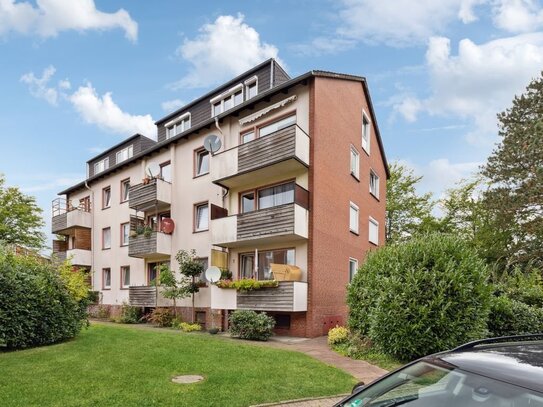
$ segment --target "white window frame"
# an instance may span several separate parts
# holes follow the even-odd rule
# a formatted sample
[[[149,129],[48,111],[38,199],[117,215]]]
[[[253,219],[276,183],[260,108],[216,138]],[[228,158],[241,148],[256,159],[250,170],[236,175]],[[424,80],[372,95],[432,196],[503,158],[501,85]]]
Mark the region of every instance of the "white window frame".
[[[130,182],[130,178],[128,178],[121,181],[121,203],[123,203],[129,201]]]
[[[128,246],[130,237],[130,223],[128,222],[124,223],[123,222],[120,226],[121,230],[120,236],[121,234],[121,246],[123,247]],[[125,236],[124,226],[125,227],[127,228],[127,232]],[[125,241],[125,237],[126,235],[126,239]]]
[[[111,186],[108,186],[102,189],[102,209],[106,209],[111,207],[112,197],[112,195]],[[107,195],[108,199],[106,201],[106,197]],[[106,194],[106,191],[108,191],[108,194]]]
[[[356,148],[352,145],[351,144],[350,157],[350,172],[357,180],[361,179],[359,178],[360,168],[360,154]],[[353,158],[355,162],[353,166]]]
[[[102,269],[103,287],[103,289],[111,289],[111,285],[112,277],[111,268],[107,267]],[[108,271],[109,275],[109,284],[106,284],[106,280],[105,276],[106,274],[106,270]]]
[[[121,162],[125,161],[133,157],[133,145],[130,145],[116,152],[116,162],[117,164]]]
[[[256,87],[256,92],[255,96],[259,95],[258,94],[258,76],[254,76],[248,79],[244,82],[244,89],[245,91],[244,96],[247,98],[244,100],[248,100],[250,99],[249,94],[248,87],[254,84]]]
[[[219,95],[211,99],[210,98],[211,108],[211,117],[214,117],[224,112],[225,110],[224,108],[225,100],[232,96],[236,93],[241,90],[242,95],[241,96],[242,104],[245,99],[244,85],[240,83],[235,86],[231,88]],[[220,102],[221,106],[218,113],[214,114],[214,105]],[[234,107],[237,106],[233,99],[233,105],[229,110]]]
[[[102,172],[108,169],[109,167],[109,157],[105,157],[105,158],[95,163],[94,164],[94,174],[97,174]]]
[[[362,147],[366,152],[369,156],[370,152],[371,132],[371,121],[368,114],[363,109],[362,114],[361,139],[361,143]],[[364,124],[364,121],[368,122],[366,123],[368,124]]]
[[[211,156],[210,152],[204,149],[200,149],[195,152],[195,157],[196,161],[195,166],[195,177],[203,176],[204,175],[209,174],[210,170],[210,164]],[[207,171],[201,172],[199,172],[200,162],[202,156],[203,156],[206,155],[208,160],[208,166]]]
[[[360,224],[359,208],[356,204],[351,201],[349,207],[349,229],[352,233],[359,234],[359,222]],[[352,223],[353,223],[351,218],[352,214],[351,210],[355,210],[356,216],[355,228],[353,230]]]
[[[351,282],[355,275],[358,270],[358,260],[354,258],[350,257],[349,260],[349,282]],[[354,272],[351,271],[351,265],[354,264]]]
[[[380,179],[376,172],[371,169],[370,170],[370,171],[369,192],[378,199],[379,199],[380,185]],[[375,179],[375,181],[373,184],[375,187],[373,191],[372,188],[372,177],[376,178]]]
[[[183,114],[168,122],[164,125],[166,129],[166,139],[169,139],[191,128],[191,112],[187,112]],[[177,128],[179,126],[181,127],[181,131],[177,132]],[[173,134],[169,134],[171,130],[173,130]],[[187,124],[185,127],[185,122]]]
[[[130,266],[126,265],[128,266],[122,266],[120,267],[121,277],[121,288],[126,289],[130,287],[130,277],[131,279],[130,270]],[[129,279],[129,284],[127,285],[125,285],[125,281],[126,271],[128,271]]]
[[[194,231],[197,232],[205,231],[209,230],[209,204],[210,203],[206,202],[204,203],[196,204],[194,214],[195,212],[194,225]],[[206,226],[205,228],[199,227],[199,212],[200,208],[205,208],[203,207],[207,208],[207,213]]]
[[[112,240],[111,227],[105,227],[107,228],[102,228],[102,250],[104,250],[111,249],[112,245]],[[107,230],[109,233],[109,241],[107,246],[105,236]]]
[[[368,238],[369,242],[374,244],[377,245],[379,244],[379,223],[377,220],[370,216],[369,219],[368,234]],[[372,224],[376,229],[376,234],[375,239],[373,238],[372,233]]]

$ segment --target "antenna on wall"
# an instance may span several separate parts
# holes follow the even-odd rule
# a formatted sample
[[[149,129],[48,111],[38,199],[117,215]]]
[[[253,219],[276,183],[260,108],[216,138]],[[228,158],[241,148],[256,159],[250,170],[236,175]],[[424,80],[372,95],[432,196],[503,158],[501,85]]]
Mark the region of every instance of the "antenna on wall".
[[[203,144],[205,149],[213,155],[215,153],[221,148],[222,144],[222,143],[220,139],[217,135],[212,134],[207,136],[204,140]]]
[[[149,163],[147,166],[146,170],[150,178],[154,178],[159,176],[160,174],[160,165],[157,163]]]

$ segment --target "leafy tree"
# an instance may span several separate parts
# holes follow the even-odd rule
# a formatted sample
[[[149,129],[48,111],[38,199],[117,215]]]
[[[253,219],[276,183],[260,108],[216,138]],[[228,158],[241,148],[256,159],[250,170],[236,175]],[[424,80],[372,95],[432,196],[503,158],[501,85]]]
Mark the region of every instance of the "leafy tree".
[[[496,213],[496,220],[499,227],[508,231],[510,236],[506,249],[507,262],[506,266],[531,264],[543,269],[543,75],[529,83],[524,94],[515,97],[510,108],[498,115],[499,127],[499,134],[502,138],[501,142],[492,153],[481,172],[488,180],[490,186],[484,197],[486,206]]]
[[[28,196],[24,194],[16,187],[5,187],[5,177],[0,173],[0,240],[8,244],[20,245],[28,248],[39,249],[43,248],[45,243],[45,236],[40,230],[44,223],[41,217],[42,210],[38,206],[34,197]]]
[[[418,195],[416,191],[416,186],[422,178],[414,175],[412,170],[399,163],[392,163],[389,168],[390,170],[390,177],[387,183],[386,233],[386,239],[388,243],[404,240],[418,233],[425,231],[431,231],[438,228],[439,224],[435,218],[431,214],[434,204],[431,199],[431,193]]]
[[[200,291],[196,281],[196,277],[200,276],[204,270],[203,264],[196,259],[196,253],[194,249],[189,251],[185,250],[179,250],[175,257],[178,262],[180,267],[180,272],[185,278],[183,283],[186,291],[192,295],[192,323],[195,323],[195,304],[194,306],[195,299],[194,294]]]
[[[176,300],[188,297],[191,293],[190,289],[191,285],[191,281],[187,276],[183,276],[178,280],[175,274],[166,264],[159,265],[159,284],[163,289],[162,294],[165,298],[172,299],[174,304],[174,317],[177,318],[177,305]]]
[[[73,267],[70,260],[66,260],[58,266],[58,272],[60,277],[67,289],[76,300],[79,301],[86,300],[89,295],[89,291],[90,287],[87,281],[87,276],[84,271]]]

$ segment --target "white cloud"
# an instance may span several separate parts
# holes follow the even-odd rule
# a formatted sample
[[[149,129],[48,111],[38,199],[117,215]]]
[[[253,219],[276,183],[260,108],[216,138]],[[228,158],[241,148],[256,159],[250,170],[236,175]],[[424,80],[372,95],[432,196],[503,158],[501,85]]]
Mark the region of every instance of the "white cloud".
[[[56,106],[58,102],[58,91],[53,87],[48,87],[48,83],[49,83],[56,70],[54,66],[51,65],[44,69],[41,77],[36,77],[33,72],[25,73],[20,79],[20,81],[28,85],[30,93],[35,97],[46,100],[50,104]]]
[[[212,23],[203,25],[198,36],[193,39],[185,39],[182,45],[177,49],[177,54],[192,65],[187,75],[177,82],[172,84],[172,88],[177,89],[185,87],[204,87],[222,82],[246,70],[271,57],[277,58],[278,50],[275,46],[261,41],[259,33],[255,29],[244,23],[244,17],[241,13],[237,17],[226,15],[220,16]]]
[[[102,96],[99,95],[89,82],[86,86],[82,86],[69,97],[71,103],[87,123],[95,124],[102,129],[110,132],[126,136],[136,133],[140,133],[152,139],[156,139],[156,127],[151,115],[132,115],[125,112],[113,101],[111,92],[107,92]]]
[[[63,90],[67,90],[71,89],[71,84],[69,80],[67,79],[63,79],[65,80],[60,80],[58,83],[58,87]]]
[[[177,109],[185,105],[185,104],[182,100],[178,99],[172,99],[174,100],[165,101],[161,103],[161,107],[164,111],[169,112],[175,111]]]
[[[351,49],[356,45],[356,41],[351,39],[327,37],[322,36],[314,39],[309,43],[295,44],[289,47],[293,50],[292,51],[300,53],[307,56],[319,56],[325,54],[334,54]]]
[[[406,120],[415,121],[417,112],[424,111],[434,115],[452,115],[471,120],[475,129],[467,135],[468,140],[476,144],[487,144],[495,140],[496,132],[496,114],[509,106],[514,96],[521,93],[530,80],[538,75],[543,65],[543,33],[533,33],[495,40],[479,45],[468,39],[460,40],[457,56],[451,53],[450,39],[435,36],[430,40],[426,56],[426,62],[430,77],[431,95],[425,99],[407,98],[395,106],[395,110],[403,114]]]
[[[38,35],[45,38],[57,36],[59,32],[67,30],[75,30],[79,31],[90,30],[107,30],[117,28],[123,29],[127,38],[133,42],[137,40],[138,25],[123,8],[113,13],[107,13],[97,10],[94,0],[37,0],[37,8],[31,2],[15,2],[15,0],[0,0],[0,36],[13,32],[32,35]]]
[[[530,0],[501,0],[494,3],[493,12],[493,22],[497,27],[510,32],[519,33],[533,32],[541,28],[543,24],[543,11],[538,1]]]

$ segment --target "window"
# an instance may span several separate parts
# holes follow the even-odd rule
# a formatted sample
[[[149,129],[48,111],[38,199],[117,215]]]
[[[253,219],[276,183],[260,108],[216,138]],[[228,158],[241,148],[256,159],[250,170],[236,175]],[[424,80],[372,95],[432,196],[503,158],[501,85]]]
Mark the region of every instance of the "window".
[[[121,288],[125,289],[130,287],[130,267],[128,266],[122,266],[120,270],[121,272]]]
[[[245,193],[241,195],[241,212],[243,213],[250,212],[255,210],[255,196],[254,192],[248,192],[250,193]]]
[[[234,87],[230,89],[222,94],[214,98],[210,101],[212,105],[212,117],[224,112],[242,103],[243,101],[243,84],[239,84]]]
[[[350,258],[349,261],[349,282],[352,281],[352,280],[358,269],[358,262],[356,259]]]
[[[121,229],[121,246],[127,246],[129,242],[130,224],[128,223],[124,223],[120,225]]]
[[[121,203],[129,200],[130,180],[131,179],[126,179],[121,181]]]
[[[295,265],[295,249],[276,249],[278,250],[258,251],[258,270],[256,270],[256,276],[258,280],[269,280],[274,278],[271,272],[271,263],[282,264]],[[240,278],[255,278],[255,253],[246,253],[240,255]]]
[[[259,131],[259,137],[264,137],[270,134],[287,127],[296,123],[296,115],[290,116],[260,128]]]
[[[205,174],[209,173],[209,152],[205,150],[199,150],[197,151],[196,152],[196,161],[195,176],[205,175]]]
[[[172,121],[171,121],[166,124],[167,133],[166,134],[166,138],[168,139],[177,135],[191,128],[191,118],[190,113],[187,113]]]
[[[170,262],[168,261],[163,261],[165,262],[160,262],[148,263],[147,270],[147,282],[150,286],[153,282],[156,282],[160,274],[160,270],[159,269],[160,266],[164,265],[168,267],[170,266]]]
[[[101,172],[109,168],[109,157],[105,157],[105,158],[99,161],[94,164],[94,174],[100,173]]]
[[[258,82],[258,78],[259,77],[255,76],[245,81],[245,88],[246,100],[250,99],[256,96],[258,92],[257,88]]]
[[[119,163],[124,161],[132,157],[133,155],[133,145],[131,145],[121,150],[116,153],[116,163]]]
[[[359,233],[359,209],[357,205],[352,202],[350,202],[349,223],[350,231],[357,234]]]
[[[369,242],[374,243],[372,244],[378,245],[378,244],[379,238],[378,240],[379,232],[379,225],[378,221],[371,217],[369,219]]]
[[[109,208],[111,204],[111,187],[108,186],[102,190],[102,209]]]
[[[168,162],[167,162],[160,164],[160,176],[163,180],[171,183],[171,164],[169,160]]]
[[[207,282],[207,280],[205,277],[205,272],[208,268],[208,258],[206,257],[204,258],[195,258],[194,260],[202,265],[203,268],[202,273],[196,278],[200,281]]]
[[[207,202],[203,204],[199,204],[195,206],[195,231],[203,231],[208,230],[209,222],[209,208]]]
[[[358,181],[359,177],[359,166],[360,168],[359,161],[359,155],[358,151],[353,147],[355,146],[351,146],[350,172]]]
[[[281,205],[294,202],[294,193],[295,185],[294,181],[289,183],[262,189],[258,191],[258,208],[263,209]]]
[[[103,275],[103,289],[110,289],[111,287],[111,269],[109,268],[104,268],[102,269]]]
[[[241,144],[244,144],[255,139],[255,131],[251,131],[241,135]]]
[[[370,193],[376,197],[377,198],[379,198],[379,177],[372,171],[374,170],[370,170],[370,178],[369,187]]]
[[[110,249],[111,247],[111,228],[110,227],[102,229],[102,249]]]
[[[158,215],[158,220],[156,215],[153,215],[147,216],[147,224],[152,230],[153,231],[160,231],[161,229],[163,219],[172,217],[169,211],[166,212],[163,212],[159,214]]]
[[[370,130],[371,126],[370,121],[365,112],[363,112],[362,119],[362,147],[369,155],[370,151]]]

